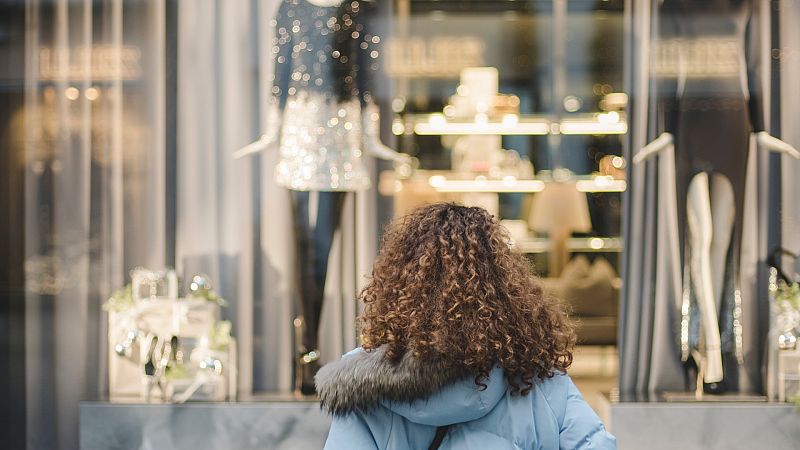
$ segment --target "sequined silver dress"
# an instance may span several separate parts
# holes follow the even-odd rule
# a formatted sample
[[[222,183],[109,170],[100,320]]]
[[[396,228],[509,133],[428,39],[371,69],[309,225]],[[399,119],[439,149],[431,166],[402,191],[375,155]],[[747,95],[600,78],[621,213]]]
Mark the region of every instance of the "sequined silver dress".
[[[363,0],[346,1],[336,6],[319,6],[306,0],[284,0],[275,17],[273,24],[276,30],[272,50],[275,56],[275,72],[272,93],[272,106],[277,112],[280,158],[275,170],[277,183],[293,190],[316,191],[352,191],[369,187],[369,178],[362,157],[362,111],[371,98],[368,80],[376,70],[381,38],[369,32],[367,24],[374,2]]]

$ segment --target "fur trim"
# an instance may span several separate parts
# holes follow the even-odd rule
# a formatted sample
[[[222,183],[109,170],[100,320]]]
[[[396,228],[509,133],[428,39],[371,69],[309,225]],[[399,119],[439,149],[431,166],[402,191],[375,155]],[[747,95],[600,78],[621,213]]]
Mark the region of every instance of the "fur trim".
[[[315,376],[316,388],[321,400],[321,405],[334,415],[344,415],[356,412],[366,412],[375,407],[385,400],[408,402],[429,397],[445,386],[461,379],[469,375],[463,369],[447,368],[435,361],[421,361],[407,352],[398,363],[393,363],[386,358],[384,348],[379,348],[368,352],[364,351],[346,356],[321,368]]]

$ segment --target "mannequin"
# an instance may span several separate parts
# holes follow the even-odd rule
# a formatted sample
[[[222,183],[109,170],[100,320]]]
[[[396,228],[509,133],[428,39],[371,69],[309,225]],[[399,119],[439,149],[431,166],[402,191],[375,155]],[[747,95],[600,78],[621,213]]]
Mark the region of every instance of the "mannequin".
[[[373,101],[371,81],[377,69],[380,37],[370,33],[368,19],[376,8],[375,2],[367,0],[283,0],[273,22],[276,32],[273,42],[275,69],[271,98],[266,108],[266,130],[259,140],[237,151],[234,156],[238,158],[260,151],[277,149],[280,157],[275,169],[276,182],[290,190],[295,231],[297,321],[298,330],[297,389],[304,394],[314,394],[314,375],[319,367],[318,334],[328,267],[328,258],[340,220],[346,193],[365,189],[371,184],[361,151],[377,157],[405,163],[407,158],[383,145],[379,139],[379,112]]]
[[[705,391],[716,393],[736,388],[735,376],[742,361],[741,320],[736,319],[741,312],[738,263],[740,255],[746,172],[750,131],[763,132],[760,67],[757,37],[752,0],[663,0],[659,10],[661,31],[659,45],[666,47],[671,43],[679,58],[674,63],[675,70],[659,80],[658,127],[674,136],[675,177],[679,239],[684,267],[683,298],[693,306],[684,310],[690,331],[681,337],[690,339],[693,360],[683,354],[688,371],[699,365]]]
[[[797,150],[764,132],[761,96],[761,71],[757,8],[755,0],[661,0],[658,13],[660,30],[654,67],[658,77],[657,128],[660,136],[636,155],[633,162],[639,163],[666,149],[672,149],[669,160],[664,162],[674,168],[676,224],[680,244],[675,245],[683,263],[681,342],[682,357],[688,380],[695,371],[698,394],[737,390],[739,373],[744,363],[741,296],[739,275],[746,175],[751,132],[756,134],[758,148],[799,156]]]

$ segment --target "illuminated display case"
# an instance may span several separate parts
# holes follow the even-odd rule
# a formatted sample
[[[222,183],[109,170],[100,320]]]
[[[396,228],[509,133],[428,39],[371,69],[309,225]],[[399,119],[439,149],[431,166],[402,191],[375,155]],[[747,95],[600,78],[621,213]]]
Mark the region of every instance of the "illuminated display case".
[[[386,44],[385,69],[393,88],[391,133],[395,136],[398,149],[419,159],[419,169],[414,178],[427,175],[426,170],[442,171],[429,180],[431,191],[496,194],[497,200],[487,199],[481,206],[488,206],[503,219],[528,221],[532,212],[530,194],[543,191],[552,182],[576,184],[579,191],[587,193],[592,228],[579,234],[586,237],[613,238],[619,235],[620,199],[625,186],[621,136],[627,133],[626,95],[622,93],[623,3],[618,1],[507,1],[396,1],[390,38]],[[406,181],[401,173],[399,183],[384,185],[383,194],[397,194]],[[514,168],[514,159],[533,168]]]
[[[432,201],[454,201],[486,208],[506,224],[517,250],[527,255],[553,295],[569,300],[579,317],[591,302],[607,304],[604,333],[581,336],[583,343],[616,343],[616,304],[619,291],[620,255],[623,250],[620,234],[621,198],[627,187],[622,145],[628,129],[626,109],[628,99],[623,90],[623,2],[578,0],[468,1],[396,0],[385,46],[384,70],[393,94],[388,98],[393,115],[384,132],[394,137],[397,150],[415,157],[414,167],[398,166],[381,174],[378,192],[395,201],[387,216],[398,216],[420,204]],[[602,299],[590,299],[575,287],[590,280],[609,294]]]

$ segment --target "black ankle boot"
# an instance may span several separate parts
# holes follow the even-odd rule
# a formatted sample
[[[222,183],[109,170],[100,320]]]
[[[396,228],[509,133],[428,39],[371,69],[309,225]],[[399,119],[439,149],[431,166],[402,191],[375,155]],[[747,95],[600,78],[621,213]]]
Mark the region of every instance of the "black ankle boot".
[[[707,394],[716,395],[720,395],[725,393],[726,389],[723,381],[719,381],[721,382],[703,383],[703,392]]]

